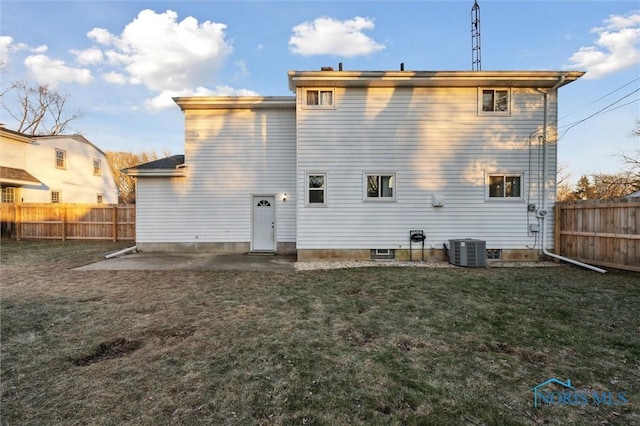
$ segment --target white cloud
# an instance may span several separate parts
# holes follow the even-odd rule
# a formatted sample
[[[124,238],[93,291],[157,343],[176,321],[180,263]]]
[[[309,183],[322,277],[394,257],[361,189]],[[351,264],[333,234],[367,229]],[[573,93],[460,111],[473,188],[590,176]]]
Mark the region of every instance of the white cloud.
[[[89,83],[92,79],[90,69],[74,68],[65,65],[64,61],[52,59],[42,54],[28,56],[25,60],[24,63],[32,76],[39,82],[49,84],[55,87],[61,82],[70,83],[77,83],[84,84]]]
[[[370,54],[382,50],[385,46],[376,42],[362,32],[373,29],[375,25],[371,19],[356,17],[350,20],[341,21],[328,17],[323,17],[310,22],[305,22],[296,26],[292,29],[293,33],[289,41],[289,45],[291,53],[307,56],[328,54],[346,57],[352,57]]]
[[[192,90],[187,89],[175,91],[169,90],[163,91],[155,97],[146,101],[146,106],[153,109],[160,109],[172,107],[176,105],[172,98],[175,97],[198,96],[258,96],[258,93],[247,89],[235,89],[229,86],[223,85],[218,85],[213,90],[203,87],[198,87]]]
[[[34,53],[39,54],[44,53],[48,51],[48,46],[46,45],[40,45],[35,48],[31,48],[30,51]]]
[[[90,31],[87,34],[88,37],[93,40],[100,44],[106,45],[110,45],[114,41],[114,37],[106,29],[100,28],[95,28]]]
[[[595,28],[591,31],[598,36],[594,46],[582,47],[569,58],[570,63],[569,67],[586,70],[585,78],[599,78],[604,76],[632,66],[637,66],[640,62],[640,12],[634,12],[625,16],[613,15],[606,20],[604,26]]]
[[[10,54],[17,52],[21,50],[27,50],[28,46],[23,43],[14,43],[12,36],[0,36],[0,62],[3,68],[5,66],[11,61]]]
[[[238,60],[234,62],[234,64],[237,68],[237,70],[234,76],[235,79],[239,79],[247,77],[251,75],[251,74],[246,64],[246,61],[242,60]]]
[[[120,67],[119,72],[127,74],[129,82],[143,84],[152,91],[179,90],[194,87],[207,81],[221,66],[232,50],[230,43],[226,42],[224,32],[226,25],[207,21],[200,23],[193,17],[188,17],[178,23],[176,12],[170,10],[160,14],[150,10],[142,10],[132,22],[127,25],[119,36],[113,35],[103,29],[97,28],[88,33],[89,37],[110,48],[106,53],[110,64]]]
[[[83,65],[93,65],[101,63],[103,60],[103,54],[101,50],[96,47],[82,50],[71,49],[70,51],[76,58],[76,62]]]
[[[121,73],[115,72],[107,72],[109,73],[104,73],[102,76],[103,80],[109,83],[122,85],[128,83],[127,76]]]

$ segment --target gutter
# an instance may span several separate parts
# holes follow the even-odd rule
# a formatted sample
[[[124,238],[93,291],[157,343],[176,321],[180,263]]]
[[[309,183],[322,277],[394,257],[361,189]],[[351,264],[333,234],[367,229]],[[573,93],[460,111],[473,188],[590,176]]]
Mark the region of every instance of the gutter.
[[[549,101],[548,96],[559,88],[565,81],[565,74],[562,74],[557,83],[549,90],[544,92],[544,112],[543,135],[543,150],[542,193],[541,210],[546,213],[546,195],[547,173],[547,131],[548,119]],[[603,269],[569,258],[550,252],[545,248],[545,220],[546,214],[538,216],[541,223],[541,248],[544,255],[595,271],[601,273],[606,273],[607,271]]]

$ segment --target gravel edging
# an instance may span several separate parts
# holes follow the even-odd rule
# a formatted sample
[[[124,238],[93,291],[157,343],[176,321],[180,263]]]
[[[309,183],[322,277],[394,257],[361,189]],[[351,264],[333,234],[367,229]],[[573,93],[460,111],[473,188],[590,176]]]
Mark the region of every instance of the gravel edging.
[[[319,270],[371,267],[411,267],[418,268],[445,269],[462,268],[444,261],[432,261],[426,262],[412,261],[339,261],[299,261],[294,264],[296,271]],[[565,266],[560,263],[547,261],[532,261],[528,262],[487,262],[487,268],[529,268],[554,267]],[[479,268],[470,268],[474,270]]]

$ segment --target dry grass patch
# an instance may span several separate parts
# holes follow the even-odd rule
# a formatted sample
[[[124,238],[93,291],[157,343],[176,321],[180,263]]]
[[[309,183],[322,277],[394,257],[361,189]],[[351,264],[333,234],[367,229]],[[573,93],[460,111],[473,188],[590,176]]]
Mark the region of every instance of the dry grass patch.
[[[278,273],[219,271],[76,271],[70,270],[119,247],[81,243],[3,243],[1,319],[2,420],[7,424],[348,424],[608,424],[640,424],[640,321],[637,314],[640,303],[640,277],[630,273],[599,274],[568,267],[545,269],[432,269],[374,268]],[[569,378],[581,388],[628,392],[631,401],[624,406],[546,407],[534,408],[531,387],[550,377]]]

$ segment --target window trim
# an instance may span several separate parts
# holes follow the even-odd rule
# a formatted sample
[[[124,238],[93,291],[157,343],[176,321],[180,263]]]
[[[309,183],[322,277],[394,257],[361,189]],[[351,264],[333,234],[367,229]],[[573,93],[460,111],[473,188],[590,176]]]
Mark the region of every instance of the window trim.
[[[511,87],[478,87],[478,93],[477,98],[478,104],[478,115],[497,116],[511,116],[512,92]],[[483,96],[485,90],[490,90],[494,91],[494,109],[495,107],[495,91],[507,91],[507,107],[506,111],[494,111],[496,110],[485,111],[483,108]]]
[[[5,187],[1,187],[1,197],[0,202],[3,203],[16,203],[19,198],[19,187],[14,187],[9,186]]]
[[[525,200],[525,195],[524,193],[525,189],[524,185],[525,181],[525,177],[524,173],[510,172],[494,172],[490,173],[485,173],[485,200],[491,202],[519,202]],[[510,196],[494,197],[491,196],[490,183],[490,178],[496,176],[500,176],[504,178],[503,181],[508,177],[520,177],[520,195],[517,197]],[[505,193],[506,185],[504,185],[503,194]]]
[[[305,207],[327,207],[328,203],[328,173],[324,172],[306,172],[305,175]],[[324,176],[324,188],[309,188],[309,176]],[[324,192],[323,203],[311,202],[310,201],[309,191],[312,189],[317,190],[321,190]]]
[[[93,175],[96,176],[102,176],[102,167],[101,160],[98,158],[93,158]],[[96,166],[97,163],[97,168]]]
[[[60,169],[66,169],[67,167],[67,159],[66,150],[55,148],[55,168]],[[62,166],[58,165],[58,153],[62,153]]]
[[[304,88],[302,91],[302,109],[336,109],[335,87],[315,87],[313,88]],[[315,105],[307,103],[307,96],[308,92],[318,92],[318,96],[320,99],[320,92],[331,92],[331,96],[332,100],[331,104],[327,105],[320,105],[322,104]]]
[[[397,195],[397,188],[398,184],[397,177],[397,173],[395,172],[377,171],[379,172],[363,172],[363,201],[368,202],[395,202]],[[392,195],[391,197],[369,197],[368,192],[368,180],[369,176],[376,176],[380,177],[385,176],[390,176],[393,178]]]
[[[61,198],[62,199],[61,191],[59,190],[51,190],[50,193],[50,202],[53,204],[60,203],[62,202]],[[54,194],[57,194],[57,200],[54,200]]]

